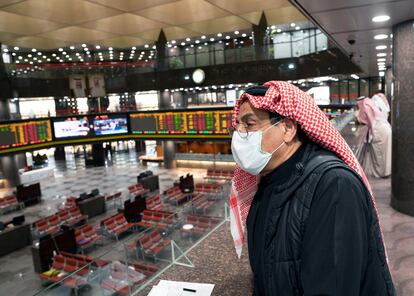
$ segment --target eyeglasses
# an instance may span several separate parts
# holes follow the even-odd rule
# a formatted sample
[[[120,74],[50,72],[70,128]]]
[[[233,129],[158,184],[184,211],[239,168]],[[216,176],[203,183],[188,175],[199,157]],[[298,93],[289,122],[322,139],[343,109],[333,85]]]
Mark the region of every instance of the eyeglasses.
[[[259,130],[264,125],[255,125],[255,127],[253,128],[249,127],[246,123],[238,123],[235,128],[231,125],[229,128],[228,126],[228,132],[231,137],[232,137],[235,131],[237,132],[242,139],[247,139],[249,135],[249,131],[251,133]],[[278,121],[270,125],[265,131],[269,128],[275,126],[279,124],[283,119],[279,119]]]

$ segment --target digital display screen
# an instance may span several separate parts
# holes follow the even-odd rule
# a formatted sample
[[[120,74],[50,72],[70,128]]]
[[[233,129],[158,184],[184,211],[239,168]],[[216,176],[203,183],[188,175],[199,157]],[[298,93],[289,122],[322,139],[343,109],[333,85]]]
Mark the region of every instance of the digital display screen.
[[[48,120],[43,120],[41,121],[29,121],[18,123],[0,124],[0,149],[22,146],[26,145],[52,141],[52,135],[50,123]]]
[[[160,134],[173,135],[177,134],[186,135],[198,135],[202,134],[209,135],[228,135],[228,128],[231,124],[231,110],[206,110],[204,111],[186,111],[174,112],[152,113],[131,114],[130,117],[131,130],[133,134]]]
[[[59,139],[61,138],[84,137],[89,135],[91,129],[88,118],[86,116],[81,118],[77,117],[71,118],[67,118],[66,120],[58,121],[53,122],[55,138]]]
[[[107,115],[99,115],[101,116],[96,116],[93,121],[94,129],[96,137],[97,136],[107,135],[120,134],[127,134],[128,132],[127,117],[110,117]]]

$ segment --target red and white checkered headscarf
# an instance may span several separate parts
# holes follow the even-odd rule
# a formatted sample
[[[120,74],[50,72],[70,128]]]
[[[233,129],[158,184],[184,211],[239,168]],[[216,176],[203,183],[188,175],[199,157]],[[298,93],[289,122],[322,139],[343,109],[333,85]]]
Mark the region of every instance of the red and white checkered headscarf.
[[[264,96],[255,96],[244,92],[236,102],[233,112],[232,121],[233,126],[236,127],[236,119],[239,113],[241,104],[247,99],[256,109],[262,109],[277,113],[294,121],[299,124],[301,128],[310,140],[335,153],[350,167],[356,171],[362,178],[371,195],[378,216],[378,214],[370,185],[360,164],[344,139],[322,111],[315,103],[312,97],[291,84],[283,81],[271,81],[264,84],[269,87]],[[258,186],[259,177],[251,175],[243,170],[238,166],[235,167],[230,196],[230,208],[231,230],[234,241],[237,254],[240,258],[243,244],[246,221],[249,210]]]

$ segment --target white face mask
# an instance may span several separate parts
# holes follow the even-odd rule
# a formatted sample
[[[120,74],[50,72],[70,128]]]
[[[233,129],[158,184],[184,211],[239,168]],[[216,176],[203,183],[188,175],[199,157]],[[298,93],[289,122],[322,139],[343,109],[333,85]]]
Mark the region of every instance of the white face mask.
[[[244,170],[249,173],[253,175],[258,175],[263,170],[270,160],[273,153],[275,153],[284,143],[283,141],[272,153],[262,151],[261,147],[262,143],[262,136],[264,132],[280,123],[280,121],[275,124],[267,128],[263,131],[259,130],[254,132],[248,132],[248,136],[244,133],[235,131],[232,138],[232,143],[231,147],[233,156],[237,164]],[[244,135],[245,137],[240,136]]]

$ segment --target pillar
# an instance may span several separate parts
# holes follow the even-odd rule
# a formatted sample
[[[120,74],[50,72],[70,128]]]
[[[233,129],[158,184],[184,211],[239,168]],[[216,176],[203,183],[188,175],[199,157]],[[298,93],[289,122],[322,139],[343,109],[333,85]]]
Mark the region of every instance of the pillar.
[[[175,159],[174,161],[175,153],[175,142],[171,140],[167,140],[169,141],[163,141],[162,145],[163,145],[164,166],[164,167],[168,169],[175,168],[176,166]]]
[[[410,20],[393,26],[393,65],[394,87],[394,95],[392,103],[392,185],[391,206],[395,209],[403,213],[414,216],[414,156],[413,152],[414,142],[414,103],[413,98],[414,88],[414,84],[412,80],[414,76],[414,69],[413,65],[414,59],[414,20]]]
[[[94,143],[96,144],[92,144],[92,152],[93,164],[96,166],[104,166],[105,164],[105,150],[102,143]]]
[[[155,42],[156,48],[157,66],[157,70],[166,70],[166,68],[168,64],[166,60],[166,47],[167,39],[163,30],[161,30],[157,41]]]
[[[256,60],[263,60],[266,56],[264,45],[265,43],[267,24],[266,16],[265,15],[263,11],[259,22],[258,25],[252,25],[254,40],[255,50],[256,56]]]
[[[5,187],[9,188],[14,187],[21,184],[19,172],[18,173],[19,167],[19,163],[21,164],[23,156],[25,157],[24,153],[20,154],[14,155],[5,155],[0,157],[0,164],[2,173],[5,180]]]
[[[55,160],[65,160],[66,158],[64,146],[57,146],[56,148],[55,146],[54,156]]]
[[[10,112],[9,103],[7,99],[0,99],[0,120],[10,120],[11,118]]]
[[[145,155],[146,153],[146,145],[144,140],[136,140],[135,143],[135,150],[138,156],[139,155]]]

